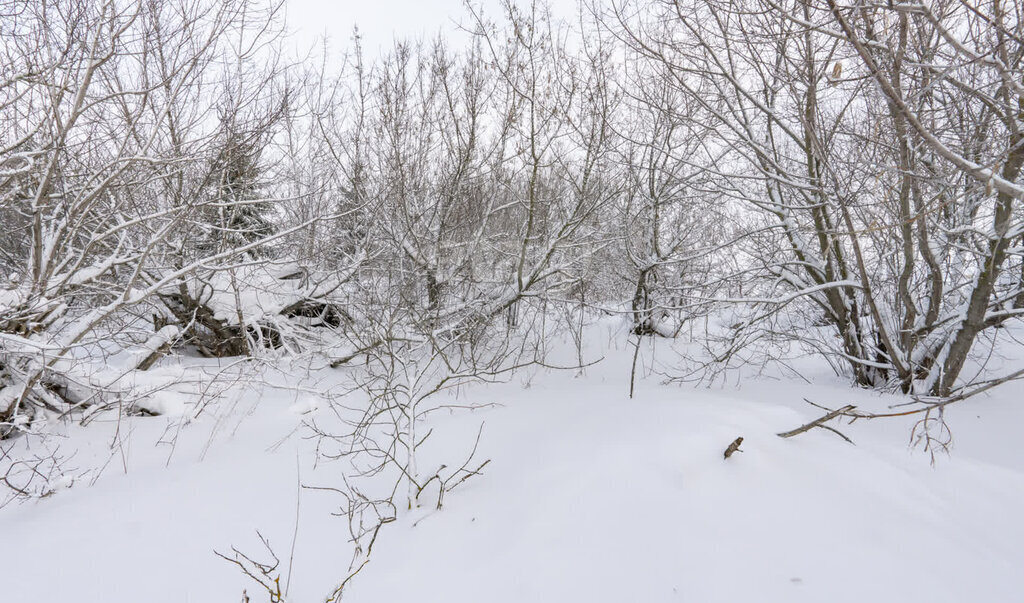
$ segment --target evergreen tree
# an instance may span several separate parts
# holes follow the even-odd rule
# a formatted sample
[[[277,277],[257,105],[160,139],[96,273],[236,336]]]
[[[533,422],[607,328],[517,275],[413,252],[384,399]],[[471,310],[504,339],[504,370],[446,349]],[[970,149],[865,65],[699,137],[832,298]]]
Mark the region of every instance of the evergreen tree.
[[[210,189],[212,193],[201,238],[196,249],[202,254],[216,254],[256,242],[273,234],[275,230],[274,219],[275,207],[270,201],[264,201],[263,169],[260,162],[263,144],[262,137],[259,133],[241,133],[228,130],[219,151],[212,160],[209,175]],[[259,247],[246,252],[250,257],[265,257],[271,253],[268,247]]]

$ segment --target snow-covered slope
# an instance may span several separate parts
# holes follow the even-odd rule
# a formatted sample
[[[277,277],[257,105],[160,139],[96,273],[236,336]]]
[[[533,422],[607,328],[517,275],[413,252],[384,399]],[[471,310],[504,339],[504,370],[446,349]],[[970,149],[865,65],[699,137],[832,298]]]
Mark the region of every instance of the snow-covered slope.
[[[499,408],[439,414],[430,422],[444,437],[432,455],[459,457],[485,422],[479,457],[492,459],[483,476],[472,478],[447,498],[443,510],[414,509],[383,528],[368,565],[350,582],[344,602],[410,601],[478,602],[837,601],[1020,601],[1024,586],[1024,516],[1024,447],[1015,433],[1024,420],[1014,384],[948,411],[956,447],[932,466],[928,455],[907,448],[913,418],[857,423],[843,428],[856,446],[820,429],[784,441],[775,435],[820,415],[803,397],[831,406],[851,403],[879,409],[900,400],[853,390],[824,372],[806,371],[811,382],[747,378],[738,386],[712,390],[663,385],[654,376],[641,380],[634,400],[627,397],[631,349],[600,350],[606,359],[581,373],[539,371],[504,384],[470,387],[458,393],[462,402],[499,403]],[[291,601],[320,601],[347,573],[350,552],[345,521],[329,515],[338,499],[325,492],[297,489],[297,480],[313,485],[338,485],[339,464],[313,464],[312,444],[297,427],[305,417],[331,414],[312,393],[273,387],[260,396],[245,390],[222,396],[218,408],[181,427],[177,418],[141,417],[71,429],[62,450],[78,449],[81,466],[110,458],[103,476],[92,487],[81,481],[42,500],[0,509],[0,566],[5,577],[2,602],[236,602],[246,588],[253,602],[267,599],[232,566],[213,554],[234,547],[264,558],[255,529],[273,544]],[[129,444],[109,456],[109,445],[119,427]],[[743,452],[723,460],[723,451],[739,435]],[[320,377],[314,390],[330,388],[330,377]]]

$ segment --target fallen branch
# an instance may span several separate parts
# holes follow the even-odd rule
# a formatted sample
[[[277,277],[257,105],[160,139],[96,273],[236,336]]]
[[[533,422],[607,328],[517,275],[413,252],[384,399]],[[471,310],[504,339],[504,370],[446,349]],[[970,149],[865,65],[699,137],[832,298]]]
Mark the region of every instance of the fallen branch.
[[[831,410],[825,415],[817,419],[790,431],[777,434],[781,438],[789,438],[808,431],[816,427],[828,430],[838,435],[848,442],[853,444],[852,440],[836,429],[824,424],[837,417],[848,416],[855,418],[864,418],[863,413],[857,413],[855,405],[847,405],[843,407],[835,410]],[[805,399],[805,401],[821,408],[821,407]]]

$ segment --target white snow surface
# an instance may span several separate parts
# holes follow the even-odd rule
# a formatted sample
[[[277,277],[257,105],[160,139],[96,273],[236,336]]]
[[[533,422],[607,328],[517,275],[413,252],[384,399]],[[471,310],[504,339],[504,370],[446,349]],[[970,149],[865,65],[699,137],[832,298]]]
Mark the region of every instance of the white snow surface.
[[[364,603],[395,601],[494,602],[828,601],[1021,602],[1024,589],[1024,445],[1018,431],[1024,419],[1018,384],[947,409],[956,446],[932,465],[929,455],[907,446],[915,417],[859,422],[841,428],[857,445],[819,429],[785,440],[775,436],[821,415],[802,398],[834,407],[849,403],[878,411],[906,400],[854,389],[813,362],[799,368],[806,379],[748,375],[712,389],[663,384],[658,372],[674,358],[663,340],[644,344],[636,396],[627,398],[632,351],[620,327],[604,324],[587,356],[604,360],[581,372],[538,370],[503,384],[471,386],[458,391],[457,404],[497,404],[473,411],[438,411],[430,420],[436,444],[419,466],[460,463],[484,422],[478,459],[492,459],[482,475],[466,481],[438,511],[425,504],[383,527],[368,565],[351,581],[342,601]],[[291,369],[288,374],[271,372],[269,387],[228,386],[201,412],[177,402],[171,416],[98,419],[86,427],[68,426],[59,441],[46,444],[71,457],[59,490],[45,498],[0,509],[3,602],[238,602],[244,588],[254,603],[268,598],[233,566],[213,554],[235,548],[266,559],[255,530],[267,537],[279,557],[288,601],[320,601],[347,575],[351,552],[345,519],[332,516],[339,500],[327,492],[297,488],[298,484],[339,487],[343,462],[317,463],[303,420],[330,421],[344,371]],[[167,358],[159,370],[214,374],[215,362]],[[723,460],[723,451],[739,435],[743,452]]]

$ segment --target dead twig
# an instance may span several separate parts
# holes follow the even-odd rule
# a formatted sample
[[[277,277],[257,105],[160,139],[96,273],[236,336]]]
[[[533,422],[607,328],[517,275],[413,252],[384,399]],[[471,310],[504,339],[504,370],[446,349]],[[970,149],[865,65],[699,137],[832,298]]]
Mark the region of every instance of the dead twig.
[[[366,558],[358,568],[347,576],[326,600],[326,603],[334,603],[339,601],[344,589],[351,580],[369,563],[370,559]]]
[[[271,603],[284,603],[285,599],[280,583],[280,574],[277,570],[280,562],[270,545],[269,541],[257,531],[258,536],[272,559],[270,562],[262,562],[258,561],[234,547],[230,548],[235,556],[230,557],[215,550],[214,553],[219,557],[239,567],[242,572],[267,592]]]
[[[862,414],[856,412],[854,405],[847,405],[839,409],[831,410],[825,415],[815,420],[800,426],[795,429],[777,434],[781,438],[789,438],[808,431],[816,427],[828,430],[838,435],[848,442],[854,444],[851,439],[836,429],[824,424],[829,421],[838,417],[849,416],[856,418],[861,418]],[[822,407],[805,399],[807,402],[820,408]]]

